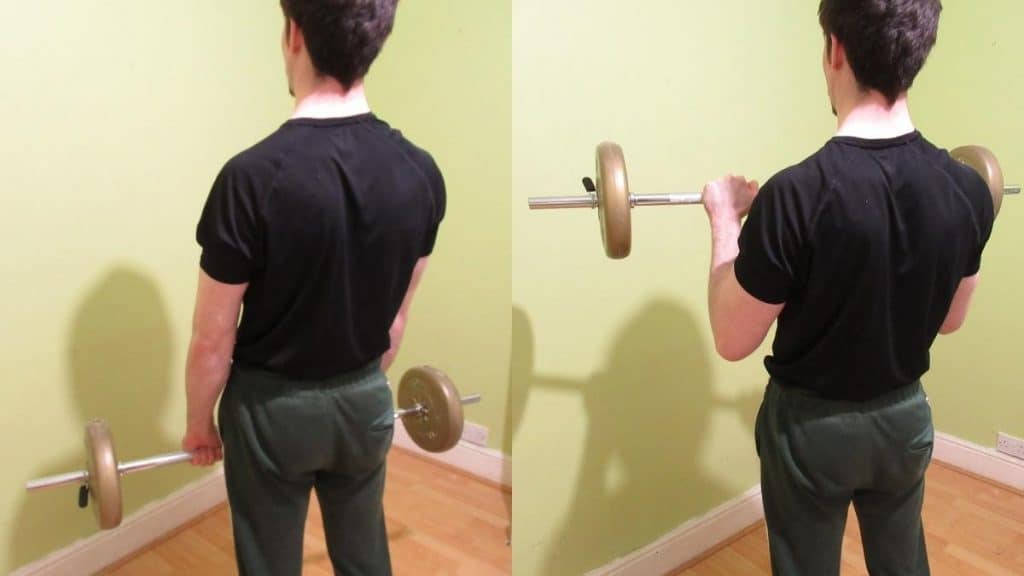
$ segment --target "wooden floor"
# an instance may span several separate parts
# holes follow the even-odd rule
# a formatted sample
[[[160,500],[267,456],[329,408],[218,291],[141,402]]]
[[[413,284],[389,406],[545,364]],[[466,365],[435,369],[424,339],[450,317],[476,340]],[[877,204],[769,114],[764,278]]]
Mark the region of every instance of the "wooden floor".
[[[511,496],[500,489],[395,449],[390,457],[385,505],[395,574],[399,575],[496,575],[511,573],[511,550],[506,544]],[[935,576],[990,575],[1024,576],[1024,494],[980,480],[936,462],[929,469],[925,506],[923,513],[932,572]],[[229,513],[223,505],[167,539],[104,573],[110,576],[187,574],[196,576],[237,574],[234,564]],[[762,522],[749,529],[713,554],[678,572],[675,576],[757,576],[770,574],[766,532]],[[314,501],[307,525],[304,575],[332,575],[323,539],[319,510]],[[856,517],[852,512],[844,542],[842,575],[866,576]]]
[[[397,576],[410,575],[498,575],[511,573],[511,550],[506,544],[511,496],[506,491],[396,449],[390,454],[385,497],[385,506],[394,572]],[[108,576],[213,575],[236,575],[229,512],[224,504],[167,539],[105,572]],[[304,576],[333,575],[326,551],[319,507],[314,500],[311,506],[306,528]]]
[[[986,576],[993,575],[1024,576],[1024,494],[974,478],[942,464],[933,462],[928,472],[923,515],[931,570],[934,576]],[[761,523],[748,530],[728,545],[690,567],[677,572],[675,576],[757,576],[771,574],[765,526]],[[867,576],[855,513],[851,510],[849,523],[844,540],[842,570],[844,576]]]

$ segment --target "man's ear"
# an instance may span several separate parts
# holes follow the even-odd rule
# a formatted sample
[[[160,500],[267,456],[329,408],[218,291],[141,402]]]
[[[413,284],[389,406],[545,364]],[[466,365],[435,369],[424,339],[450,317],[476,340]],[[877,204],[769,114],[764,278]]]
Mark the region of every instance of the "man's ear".
[[[286,31],[285,38],[287,50],[291,53],[296,54],[300,52],[304,44],[304,37],[301,30],[293,19],[289,18],[286,24]]]
[[[831,34],[829,38],[829,65],[834,70],[840,70],[847,62],[845,47],[835,35]]]

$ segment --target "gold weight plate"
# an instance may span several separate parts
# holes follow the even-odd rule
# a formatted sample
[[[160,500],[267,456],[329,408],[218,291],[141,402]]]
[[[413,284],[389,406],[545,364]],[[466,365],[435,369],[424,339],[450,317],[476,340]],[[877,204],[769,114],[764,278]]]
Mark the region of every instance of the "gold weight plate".
[[[1004,192],[1004,178],[999,162],[991,151],[981,146],[972,145],[956,148],[949,153],[956,160],[970,167],[980,174],[988,186],[993,199],[994,213],[997,216],[1000,210]]]
[[[409,409],[419,406],[425,407],[424,411],[403,416],[402,420],[406,430],[415,443],[423,449],[430,452],[444,452],[454,447],[462,437],[463,423],[463,411],[460,396],[455,386],[445,373],[435,368],[426,365],[409,369],[403,376],[399,384],[397,400],[400,409]]]
[[[92,501],[95,515],[101,529],[110,529],[118,526],[122,519],[122,498],[117,460],[112,435],[107,423],[102,420],[93,420],[86,425],[85,432],[89,494]]]
[[[611,259],[621,259],[627,257],[631,250],[631,224],[630,215],[631,207],[628,182],[623,152],[620,146],[611,142],[603,142],[596,149],[596,182],[599,216],[603,242],[606,254]]]

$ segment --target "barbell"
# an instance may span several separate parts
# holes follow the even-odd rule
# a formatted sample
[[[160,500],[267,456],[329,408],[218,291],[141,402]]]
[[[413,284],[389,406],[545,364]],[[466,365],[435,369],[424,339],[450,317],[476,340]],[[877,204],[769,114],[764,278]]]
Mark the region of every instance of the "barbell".
[[[91,498],[94,504],[95,517],[101,529],[110,529],[120,525],[122,517],[122,500],[121,477],[134,473],[159,467],[190,461],[193,454],[186,452],[170,453],[122,463],[117,460],[113,435],[107,422],[98,418],[85,425],[86,469],[29,481],[25,487],[30,492],[68,485],[79,485],[79,507],[87,507]],[[452,449],[461,439],[464,421],[462,405],[479,403],[482,397],[477,394],[462,397],[449,377],[441,370],[428,366],[413,367],[404,373],[400,382],[397,395],[398,408],[394,413],[394,419],[401,419],[411,439],[425,451],[442,452]]]
[[[683,205],[702,204],[702,195],[698,193],[639,195],[630,193],[623,151],[617,143],[603,142],[596,148],[596,179],[584,178],[585,195],[572,196],[538,197],[529,198],[529,208],[535,210],[582,208],[597,209],[605,253],[610,259],[621,259],[627,257],[631,250],[631,209],[638,206]],[[1004,195],[1021,193],[1021,186],[1005,186],[999,162],[991,151],[981,146],[964,146],[949,152],[953,158],[977,171],[988,184],[993,200],[995,213],[999,213]]]

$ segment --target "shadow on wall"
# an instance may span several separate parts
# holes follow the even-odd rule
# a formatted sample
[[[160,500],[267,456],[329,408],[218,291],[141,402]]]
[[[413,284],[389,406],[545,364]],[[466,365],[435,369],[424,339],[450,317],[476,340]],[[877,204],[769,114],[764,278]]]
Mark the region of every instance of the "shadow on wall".
[[[71,320],[67,350],[69,395],[76,410],[76,427],[100,416],[108,421],[114,434],[118,459],[129,460],[177,449],[179,439],[167,436],[159,427],[173,387],[171,380],[174,346],[167,310],[156,284],[142,273],[127,267],[119,267],[108,272],[87,292]],[[77,488],[61,487],[25,496],[17,513],[9,545],[9,557],[14,567],[23,565],[97,531],[92,511],[77,508]],[[186,471],[151,471],[143,483],[135,475],[123,482],[125,514],[152,499],[168,493],[181,485]],[[83,469],[85,464],[85,445],[79,449],[59,455],[41,453],[34,475],[41,476]]]
[[[713,393],[710,359],[714,357],[693,314],[673,302],[655,299],[633,317],[615,339],[603,366],[585,382],[548,377],[533,373],[533,333],[526,313],[516,308],[513,314],[513,351],[508,428],[513,436],[521,422],[530,390],[538,388],[580,395],[586,412],[587,429],[571,505],[567,509],[564,522],[547,544],[543,575],[580,574],[607,563],[657,539],[689,519],[701,515],[734,494],[729,486],[702,471],[700,454],[703,436],[708,432],[710,412],[715,406],[735,410],[751,429],[761,393],[733,401],[717,401]],[[530,446],[531,450],[565,450],[557,441],[547,446]],[[565,475],[565,470],[549,470],[550,477]]]
[[[511,313],[511,349],[504,428],[505,433],[502,451],[507,457],[506,462],[510,462],[518,432],[521,425],[528,398],[528,391],[532,374],[533,345],[532,330],[527,316],[520,308],[513,306]],[[512,493],[507,493],[506,500],[509,522],[507,533],[508,544],[512,545]]]

